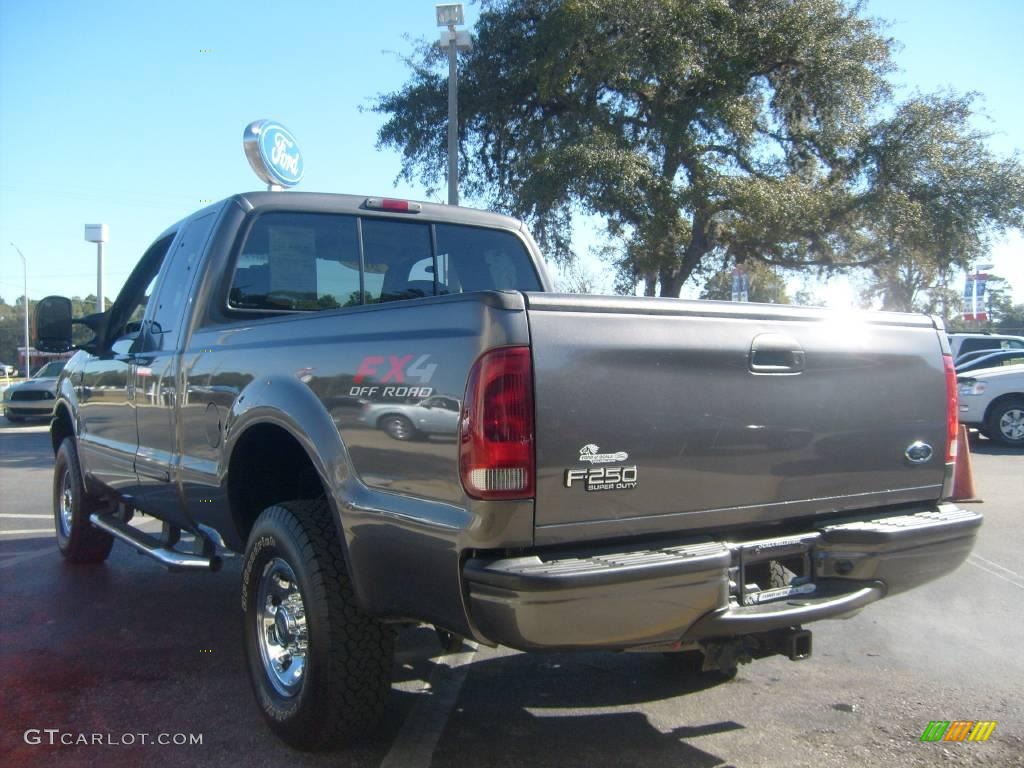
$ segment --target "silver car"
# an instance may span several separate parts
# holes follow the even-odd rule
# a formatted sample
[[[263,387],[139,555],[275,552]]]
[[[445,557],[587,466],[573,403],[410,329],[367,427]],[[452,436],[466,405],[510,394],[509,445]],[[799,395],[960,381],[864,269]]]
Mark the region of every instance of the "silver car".
[[[432,434],[454,436],[457,432],[460,409],[460,402],[454,398],[445,396],[432,396],[414,404],[391,403],[375,404],[365,406],[360,419],[367,425],[383,430],[391,437],[397,440],[411,440],[419,436]]]
[[[53,411],[58,378],[67,361],[51,361],[38,370],[31,379],[12,385],[3,391],[3,400],[4,414],[10,422],[18,422],[30,417],[50,417]]]
[[[1024,448],[1024,363],[979,370],[958,376],[959,412],[960,423],[976,428],[984,435],[997,442],[1010,447]]]

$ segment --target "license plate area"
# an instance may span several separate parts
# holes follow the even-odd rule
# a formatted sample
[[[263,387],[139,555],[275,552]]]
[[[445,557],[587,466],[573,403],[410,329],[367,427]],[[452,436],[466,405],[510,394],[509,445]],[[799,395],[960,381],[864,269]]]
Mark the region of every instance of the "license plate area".
[[[813,594],[816,588],[812,563],[812,539],[792,538],[745,543],[737,546],[734,550],[733,594],[741,606],[757,605],[793,597]]]

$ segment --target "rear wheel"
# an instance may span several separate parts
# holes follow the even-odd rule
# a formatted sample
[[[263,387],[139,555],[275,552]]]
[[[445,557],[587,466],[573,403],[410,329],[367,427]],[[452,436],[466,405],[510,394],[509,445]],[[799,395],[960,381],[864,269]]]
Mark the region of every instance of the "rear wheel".
[[[1024,399],[1011,399],[997,404],[993,407],[986,422],[986,434],[992,439],[1004,445],[1012,447],[1024,447]]]
[[[343,560],[341,546],[325,499],[286,502],[266,509],[257,519],[249,538],[242,578],[245,646],[251,682],[260,708],[271,729],[290,746],[304,750],[328,749],[356,739],[370,732],[380,719],[390,688],[394,635],[390,628],[363,612],[356,600]]]
[[[413,440],[417,434],[415,427],[409,419],[403,416],[396,415],[385,417],[381,423],[381,427],[388,435],[394,439],[404,441]]]
[[[55,460],[53,492],[53,501],[55,528],[59,549],[67,560],[74,563],[96,563],[104,561],[109,555],[113,544],[113,536],[93,527],[89,521],[89,515],[103,508],[101,501],[86,491],[77,455],[74,439],[69,437],[62,442]]]

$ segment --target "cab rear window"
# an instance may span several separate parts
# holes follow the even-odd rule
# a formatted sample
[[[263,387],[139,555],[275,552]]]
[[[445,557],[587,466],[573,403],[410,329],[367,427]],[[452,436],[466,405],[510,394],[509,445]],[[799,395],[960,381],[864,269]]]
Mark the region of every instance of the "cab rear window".
[[[541,284],[523,242],[511,232],[451,224],[437,224],[336,214],[273,212],[259,216],[249,230],[234,269],[227,302],[232,309],[263,311],[312,311],[473,291],[498,290],[541,290]]]

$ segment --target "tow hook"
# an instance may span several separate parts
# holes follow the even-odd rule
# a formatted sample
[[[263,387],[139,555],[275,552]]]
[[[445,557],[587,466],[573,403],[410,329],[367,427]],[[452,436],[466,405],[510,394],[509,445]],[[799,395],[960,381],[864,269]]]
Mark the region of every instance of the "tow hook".
[[[746,664],[753,660],[773,655],[782,655],[793,661],[805,660],[812,655],[812,632],[798,627],[792,627],[768,632],[729,638],[709,639],[701,642],[701,648],[704,654],[703,671],[714,671],[731,672],[740,664]]]

